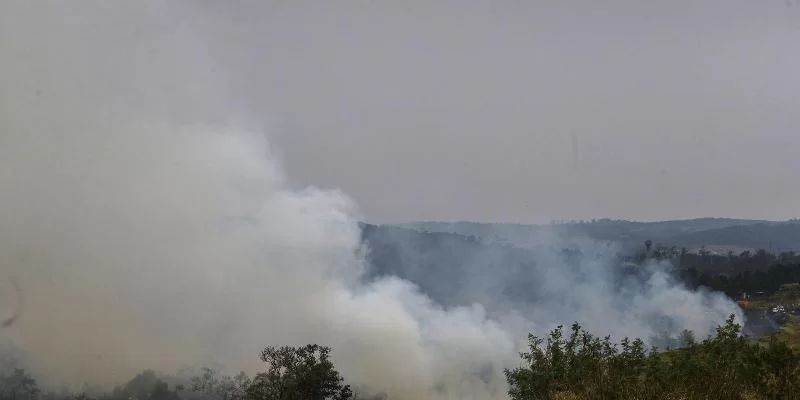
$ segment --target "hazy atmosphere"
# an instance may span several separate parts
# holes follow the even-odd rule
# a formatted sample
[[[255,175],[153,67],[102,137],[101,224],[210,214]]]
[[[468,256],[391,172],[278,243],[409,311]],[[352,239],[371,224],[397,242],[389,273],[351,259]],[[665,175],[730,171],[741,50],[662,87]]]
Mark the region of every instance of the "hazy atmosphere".
[[[474,1],[330,2],[286,1],[198,2],[1,2],[0,23],[2,127],[6,136],[47,126],[77,127],[87,123],[108,127],[144,118],[241,127],[269,134],[294,182],[341,188],[357,201],[370,221],[453,220],[523,222],[614,217],[650,220],[712,216],[782,219],[796,216],[800,195],[794,172],[800,169],[798,123],[800,119],[800,5],[788,0],[630,1],[558,1]]]
[[[396,400],[509,399],[507,369],[516,367],[530,332],[542,335],[559,324],[579,323],[602,336],[644,338],[648,344],[668,343],[689,330],[704,338],[731,316],[744,324],[749,317],[733,299],[745,290],[775,293],[798,274],[788,266],[800,260],[800,221],[767,222],[799,217],[800,111],[800,4],[785,0],[643,1],[336,1],[190,1],[0,1],[0,318],[0,357],[12,353],[46,388],[87,383],[112,387],[148,367],[169,374],[212,364],[227,372],[256,371],[263,346],[317,343],[332,347],[337,368],[355,387]],[[728,218],[642,224],[610,220],[550,226],[436,223],[442,221],[535,223],[600,218],[659,220],[719,216]],[[175,393],[173,400],[199,400]]]

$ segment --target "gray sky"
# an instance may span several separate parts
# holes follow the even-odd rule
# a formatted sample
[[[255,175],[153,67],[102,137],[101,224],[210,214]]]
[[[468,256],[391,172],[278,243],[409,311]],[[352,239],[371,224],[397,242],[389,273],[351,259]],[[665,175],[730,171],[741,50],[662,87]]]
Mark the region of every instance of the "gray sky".
[[[371,221],[450,220],[537,222],[598,217],[653,219],[723,216],[779,219],[800,216],[800,3],[785,0],[431,1],[387,1],[65,2],[0,2],[0,135],[41,135],[58,130],[66,143],[83,129],[107,129],[112,135],[116,126],[161,118],[177,124],[201,123],[266,130],[280,150],[288,174],[299,184],[339,187],[354,198]]]

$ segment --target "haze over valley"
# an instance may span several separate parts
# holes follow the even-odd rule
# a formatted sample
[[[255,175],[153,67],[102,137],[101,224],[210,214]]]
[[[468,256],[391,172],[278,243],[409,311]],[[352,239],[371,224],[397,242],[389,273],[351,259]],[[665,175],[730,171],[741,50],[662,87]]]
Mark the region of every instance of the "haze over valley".
[[[799,157],[800,58],[794,49],[800,41],[800,8],[782,1],[591,1],[483,2],[478,1],[328,2],[277,1],[247,2],[61,2],[0,0],[0,363],[0,400],[447,400],[788,398],[800,388],[800,284]]]

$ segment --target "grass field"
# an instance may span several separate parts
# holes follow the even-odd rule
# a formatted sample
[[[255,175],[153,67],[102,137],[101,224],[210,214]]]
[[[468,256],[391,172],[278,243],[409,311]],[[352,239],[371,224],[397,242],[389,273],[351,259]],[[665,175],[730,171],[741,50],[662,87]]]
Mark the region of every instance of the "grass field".
[[[774,338],[786,342],[789,347],[795,352],[800,353],[800,318],[796,317],[792,317],[792,321],[787,324],[779,331],[775,333],[761,337],[757,339],[760,343],[764,344],[768,343],[770,339]]]

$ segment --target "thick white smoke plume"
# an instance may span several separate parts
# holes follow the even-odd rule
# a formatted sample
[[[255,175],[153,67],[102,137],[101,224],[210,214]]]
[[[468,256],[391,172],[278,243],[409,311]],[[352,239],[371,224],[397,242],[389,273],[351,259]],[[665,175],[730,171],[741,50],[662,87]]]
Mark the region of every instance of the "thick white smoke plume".
[[[397,399],[424,399],[504,398],[505,386],[501,368],[515,365],[519,348],[527,330],[549,328],[556,322],[578,320],[603,333],[644,335],[659,334],[648,315],[667,315],[677,318],[678,327],[706,331],[733,310],[729,301],[688,292],[656,272],[644,285],[629,285],[636,292],[619,294],[610,288],[614,279],[604,274],[601,261],[583,263],[576,271],[556,257],[539,259],[542,288],[550,288],[540,306],[530,305],[488,318],[482,306],[444,308],[434,304],[407,281],[390,277],[364,284],[358,282],[364,269],[358,215],[352,202],[340,192],[313,189],[290,190],[280,170],[271,160],[267,143],[258,135],[216,133],[204,127],[172,131],[152,126],[105,134],[86,134],[80,146],[52,139],[47,142],[22,138],[3,144],[17,155],[14,170],[3,182],[4,200],[0,209],[0,250],[7,273],[19,278],[28,299],[26,312],[11,333],[48,375],[74,382],[123,379],[146,367],[170,371],[212,359],[229,366],[254,368],[262,345],[319,343],[334,346],[336,363],[351,382],[381,389]],[[46,163],[38,154],[57,156],[58,163]]]
[[[347,196],[335,190],[292,189],[263,136],[229,131],[221,121],[238,110],[223,81],[224,68],[215,69],[191,31],[182,28],[186,9],[174,12],[170,3],[150,3],[150,7],[97,2],[90,6],[8,2],[0,5],[0,49],[4,64],[0,74],[0,278],[14,277],[25,292],[25,312],[11,327],[1,330],[2,340],[24,350],[39,376],[72,383],[119,383],[147,367],[167,372],[216,360],[231,369],[257,369],[259,351],[265,346],[316,343],[333,346],[334,361],[349,382],[385,391],[393,399],[505,399],[504,367],[514,367],[528,331],[543,334],[557,322],[581,321],[599,334],[649,336],[660,329],[650,316],[669,315],[678,327],[706,331],[736,309],[733,303],[714,296],[688,292],[656,273],[621,295],[610,289],[615,279],[604,272],[602,254],[576,268],[566,268],[562,259],[545,254],[535,264],[543,302],[518,305],[492,297],[492,290],[471,286],[490,273],[478,270],[462,290],[472,302],[444,308],[420,293],[410,282],[393,276],[364,282],[365,263],[357,208]]]
[[[210,133],[202,128],[173,132],[151,127],[111,135],[97,134],[84,143],[98,147],[98,152],[57,149],[66,143],[49,142],[61,161],[49,167],[34,156],[17,162],[13,180],[4,181],[1,254],[8,273],[18,277],[28,299],[27,311],[13,331],[19,343],[32,352],[46,373],[75,382],[102,379],[122,379],[147,366],[167,371],[213,359],[231,367],[253,366],[262,345],[320,343],[334,346],[341,371],[354,382],[380,388],[400,398],[434,398],[431,389],[444,384],[444,398],[469,394],[482,398],[501,397],[504,390],[499,368],[513,359],[516,337],[484,317],[479,307],[444,312],[416,292],[410,283],[390,278],[364,287],[357,284],[362,267],[359,228],[352,202],[339,192],[313,189],[289,191],[280,170],[270,161],[265,141],[250,135]],[[17,154],[35,155],[42,150],[34,141],[18,140],[11,144]],[[477,374],[493,363],[495,368],[488,384],[480,380]],[[251,217],[257,222],[237,223],[241,217]]]

